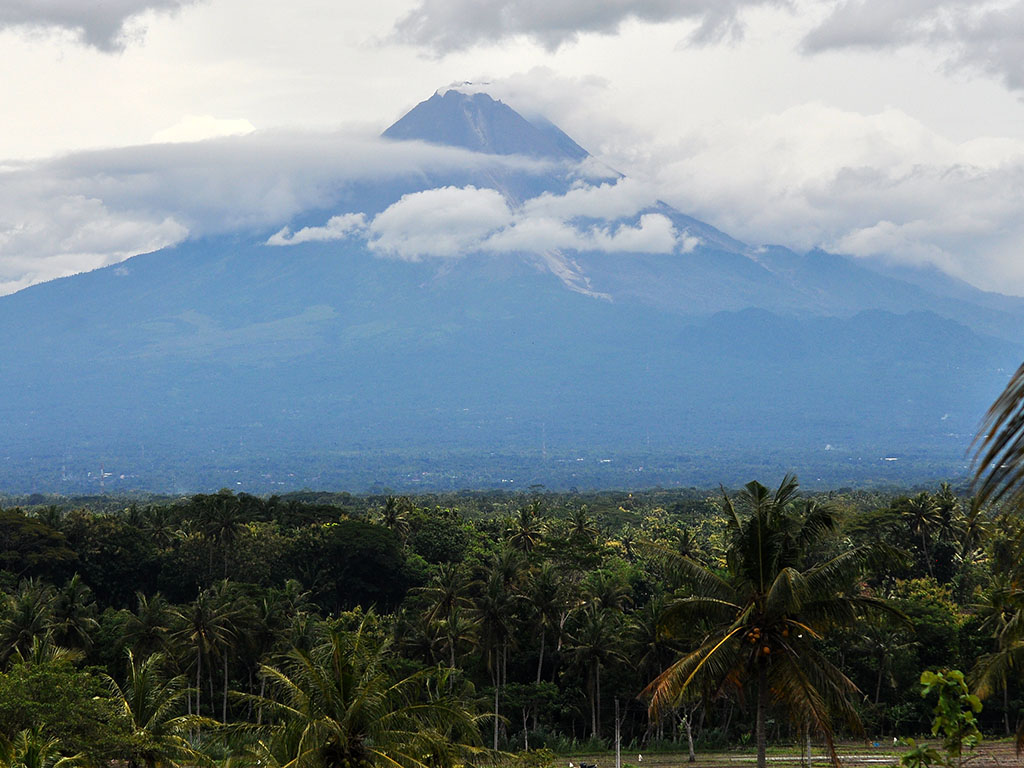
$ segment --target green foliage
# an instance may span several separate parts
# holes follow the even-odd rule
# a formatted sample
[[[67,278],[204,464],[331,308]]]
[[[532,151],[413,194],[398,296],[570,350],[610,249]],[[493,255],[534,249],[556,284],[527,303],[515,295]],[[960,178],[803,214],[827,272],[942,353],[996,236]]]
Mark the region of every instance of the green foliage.
[[[937,696],[937,703],[933,709],[932,734],[943,737],[942,750],[924,744],[919,745],[912,739],[906,739],[911,750],[901,758],[901,764],[906,768],[928,768],[932,766],[961,766],[964,761],[963,749],[972,750],[981,742],[982,736],[975,716],[982,711],[982,703],[976,695],[970,693],[962,671],[955,670],[926,671],[921,674],[922,697]]]
[[[19,732],[39,730],[48,739],[57,739],[64,755],[83,754],[94,760],[106,760],[122,755],[131,745],[131,730],[128,722],[108,696],[106,687],[101,677],[88,671],[77,670],[65,660],[38,664],[30,663],[16,664],[0,676],[0,735],[9,740],[15,739]]]
[[[11,573],[18,578],[29,576],[46,576],[57,581],[70,573],[77,559],[75,551],[68,547],[64,535],[43,522],[29,517],[20,509],[0,509],[0,568]]]

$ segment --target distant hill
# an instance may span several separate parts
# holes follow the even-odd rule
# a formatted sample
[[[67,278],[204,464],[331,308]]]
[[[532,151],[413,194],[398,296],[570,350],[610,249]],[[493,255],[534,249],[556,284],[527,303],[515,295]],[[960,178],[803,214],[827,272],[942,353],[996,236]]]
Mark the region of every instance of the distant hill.
[[[582,231],[592,247],[470,248],[456,258],[384,258],[369,234],[270,247],[268,231],[194,240],[100,270],[43,284],[0,299],[0,425],[0,489],[9,492],[97,490],[103,488],[179,491],[236,487],[258,493],[307,487],[368,488],[613,486],[739,482],[797,470],[806,485],[925,481],[964,473],[966,448],[984,410],[1023,356],[1024,300],[982,292],[945,275],[883,268],[834,254],[749,246],[657,200],[623,216],[567,218],[552,238]],[[371,218],[409,194],[440,189],[498,190],[515,218],[548,198],[617,182],[614,171],[595,181],[579,170],[593,159],[551,123],[527,120],[485,94],[449,90],[422,103],[383,134],[393,140],[430,142],[531,161],[352,187],[339,212],[362,212]],[[322,225],[333,212],[305,212],[290,229]],[[661,231],[677,238],[669,249],[642,250]]]

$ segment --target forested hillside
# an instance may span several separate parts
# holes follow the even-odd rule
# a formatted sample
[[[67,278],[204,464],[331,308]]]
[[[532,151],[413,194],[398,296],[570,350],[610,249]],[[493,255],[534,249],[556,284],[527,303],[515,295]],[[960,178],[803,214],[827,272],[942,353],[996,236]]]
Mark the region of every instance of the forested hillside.
[[[953,667],[971,671],[986,697],[982,728],[1000,734],[1017,728],[1022,688],[1017,670],[996,664],[1020,647],[1022,521],[998,508],[979,508],[947,486],[907,496],[847,492],[801,496],[787,479],[777,490],[754,484],[728,495],[693,490],[581,495],[489,494],[407,497],[309,493],[263,498],[229,492],[128,504],[107,498],[10,500],[0,514],[0,733],[13,749],[42,739],[52,753],[143,764],[192,763],[233,753],[283,766],[302,749],[300,734],[316,718],[317,749],[337,749],[347,763],[310,755],[321,765],[387,764],[386,750],[403,766],[485,760],[484,746],[510,751],[610,744],[616,700],[623,713],[623,743],[652,748],[691,736],[695,750],[747,742],[755,728],[759,673],[767,683],[765,735],[769,741],[793,741],[810,725],[817,739],[856,734],[858,718],[869,736],[909,735],[927,730],[932,707],[919,696],[922,670]],[[820,669],[833,707],[814,710],[785,682],[800,669]],[[717,656],[691,675],[714,639]],[[420,757],[398,756],[415,742]]]

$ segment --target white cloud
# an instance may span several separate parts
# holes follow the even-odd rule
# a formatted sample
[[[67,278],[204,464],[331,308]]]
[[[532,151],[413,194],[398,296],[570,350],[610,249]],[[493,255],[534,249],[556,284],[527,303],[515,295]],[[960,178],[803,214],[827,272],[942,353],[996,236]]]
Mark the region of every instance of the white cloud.
[[[429,0],[421,0],[419,5],[397,22],[394,33],[401,40],[429,47],[438,54],[520,36],[526,37],[553,51],[562,45],[574,41],[582,33],[614,34],[624,22],[632,20],[655,23],[682,20],[696,21],[698,25],[690,39],[695,42],[706,42],[739,37],[742,33],[740,14],[746,7],[785,4],[776,0],[575,0]]]
[[[596,186],[579,182],[563,196],[545,193],[524,203],[523,210],[526,216],[551,216],[564,219],[577,217],[611,219],[632,216],[641,210],[654,204],[657,199],[656,191],[647,184],[627,178],[623,178],[613,183],[602,183]]]
[[[76,194],[55,194],[47,197],[47,208],[20,207],[0,192],[0,249],[0,296],[35,283],[112,264],[136,254],[156,250],[181,241],[187,234],[186,228],[170,216],[126,215],[109,210],[100,200]]]
[[[194,142],[212,138],[218,138],[236,135],[245,135],[253,132],[256,128],[247,119],[234,119],[218,118],[208,115],[186,115],[173,125],[156,132],[150,140],[154,143],[171,143]]]
[[[680,237],[669,218],[660,214],[644,214],[640,218],[637,226],[592,226],[580,229],[563,220],[547,216],[531,216],[527,214],[517,219],[509,226],[495,233],[479,246],[481,250],[500,252],[544,252],[550,250],[595,251],[614,253],[665,253],[691,251],[698,243],[697,239],[685,233]]]
[[[493,168],[527,170],[540,167],[511,157],[489,158],[468,152],[412,142],[393,142],[365,136],[334,133],[258,133],[191,143],[153,145],[75,154],[44,161],[0,164],[0,295],[38,282],[115,263],[133,255],[165,247],[191,236],[279,228],[306,210],[336,207],[354,185],[370,183],[384,187],[413,184],[433,174]],[[328,224],[328,230],[278,231],[275,242],[298,242],[336,233],[340,227],[357,225],[356,219],[342,217]]]
[[[1024,266],[1015,244],[1024,241],[1024,140],[978,139],[955,144],[896,109],[866,116],[817,104],[808,104],[750,123],[732,123],[690,135],[674,149],[662,148],[657,166],[648,166],[665,201],[750,243],[779,243],[802,251],[813,247],[916,264],[929,263],[977,285],[997,290],[1020,290],[1024,283]]]
[[[173,13],[198,0],[104,0],[100,2],[87,2],[76,0],[0,0],[0,28],[10,27],[30,30],[45,29],[58,29],[69,33],[86,44],[104,51],[122,50],[132,37],[139,36],[144,28],[142,16],[154,13]]]
[[[647,212],[639,216],[635,225],[624,223],[653,201],[648,192],[637,192],[641,187],[622,179],[617,185],[577,186],[564,196],[545,194],[528,200],[514,210],[495,189],[473,187],[441,187],[404,195],[368,222],[363,213],[348,213],[332,217],[324,227],[306,227],[293,234],[286,226],[267,241],[269,245],[291,245],[314,240],[338,240],[354,236],[365,238],[370,249],[381,255],[414,261],[426,258],[460,258],[475,252],[520,252],[543,253],[555,250],[648,253],[690,252],[700,241],[686,232],[679,233],[667,215]]]
[[[883,49],[917,45],[939,52],[950,65],[966,67],[998,77],[1011,88],[1017,90],[1024,88],[1024,0],[842,0],[804,39],[804,48],[811,52],[849,48]]]
[[[369,227],[369,247],[379,253],[416,261],[425,256],[444,257],[458,257],[476,249],[487,235],[509,223],[511,212],[502,195],[494,189],[479,189],[469,186],[464,188],[448,187],[433,189],[406,195],[375,217]]]

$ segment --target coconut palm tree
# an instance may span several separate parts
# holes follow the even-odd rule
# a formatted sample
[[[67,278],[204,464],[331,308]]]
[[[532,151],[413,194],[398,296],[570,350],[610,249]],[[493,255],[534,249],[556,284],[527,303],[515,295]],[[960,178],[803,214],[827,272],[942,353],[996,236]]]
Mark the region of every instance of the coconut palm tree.
[[[540,684],[544,660],[547,635],[552,634],[556,640],[556,648],[560,646],[561,634],[572,606],[564,577],[553,564],[547,562],[529,576],[526,592],[540,635],[540,644],[536,677],[536,682]]]
[[[611,662],[622,659],[619,641],[622,615],[619,611],[603,607],[595,602],[591,602],[577,613],[575,627],[569,638],[568,652],[580,668],[586,670],[588,696],[590,705],[591,723],[591,737],[597,740],[600,736],[601,683],[601,670]]]
[[[203,663],[205,658],[208,665],[236,638],[236,630],[234,622],[238,610],[226,604],[221,595],[211,588],[199,594],[193,603],[176,612],[178,627],[174,637],[194,653],[195,663],[195,715],[201,715],[201,694]],[[211,676],[211,701],[212,699],[212,674]]]
[[[809,725],[824,737],[833,760],[838,764],[833,743],[832,712],[838,712],[853,727],[860,723],[847,697],[857,690],[852,682],[814,647],[831,628],[853,625],[863,612],[891,611],[879,600],[850,593],[871,552],[861,546],[818,560],[810,553],[822,550],[824,541],[837,527],[837,520],[826,505],[810,505],[798,510],[796,477],[787,475],[774,493],[758,482],[750,482],[736,497],[744,516],[726,494],[723,503],[731,533],[724,574],[715,572],[689,558],[662,551],[666,562],[678,570],[693,595],[677,601],[664,612],[665,629],[684,638],[701,620],[708,623],[703,640],[664,671],[645,689],[653,717],[681,702],[692,686],[717,689],[755,687],[757,761],[759,768],[766,766],[766,716],[772,702],[785,708],[797,726]]]
[[[982,422],[974,441],[975,450],[974,459],[976,493],[980,504],[1007,500],[1013,507],[1020,508],[1024,502],[1024,363],[1013,375],[1004,390],[992,404]]]
[[[514,548],[523,552],[531,552],[541,543],[543,526],[543,508],[540,500],[534,500],[525,506],[519,508],[509,523],[509,544]]]
[[[149,598],[141,592],[136,592],[137,606],[135,612],[126,615],[121,632],[121,639],[125,645],[141,656],[165,650],[171,635],[171,628],[176,616],[175,610],[159,592]]]
[[[92,643],[92,637],[99,629],[99,624],[96,618],[97,610],[92,591],[81,579],[77,572],[56,594],[52,627],[55,641],[62,645],[88,650]]]
[[[53,588],[46,584],[32,579],[25,579],[19,585],[18,589],[14,594],[6,596],[0,605],[0,661],[5,661],[17,652],[27,653],[35,638],[40,637],[47,639],[51,636],[56,597]]]
[[[128,649],[126,678],[124,688],[109,676],[105,677],[114,704],[125,716],[131,727],[131,738],[135,752],[128,766],[135,768],[141,762],[148,768],[160,768],[186,763],[190,765],[210,765],[210,759],[194,748],[187,738],[189,730],[213,723],[194,715],[185,715],[180,712],[184,701],[191,693],[183,674],[166,680],[161,670],[165,660],[162,653],[154,653],[141,662],[137,661],[132,651]]]
[[[82,754],[68,756],[63,753],[60,740],[45,733],[42,725],[18,732],[13,739],[7,740],[0,734],[0,768],[74,768],[89,764]]]
[[[396,680],[388,669],[389,641],[370,630],[376,619],[370,612],[353,633],[332,629],[324,641],[310,651],[292,650],[279,665],[261,667],[268,682],[267,698],[263,702],[271,724],[250,730],[255,736],[245,748],[251,758],[271,768],[436,768],[448,768],[471,757],[480,747],[478,720],[458,698],[445,692],[448,688],[443,672],[430,668]]]

